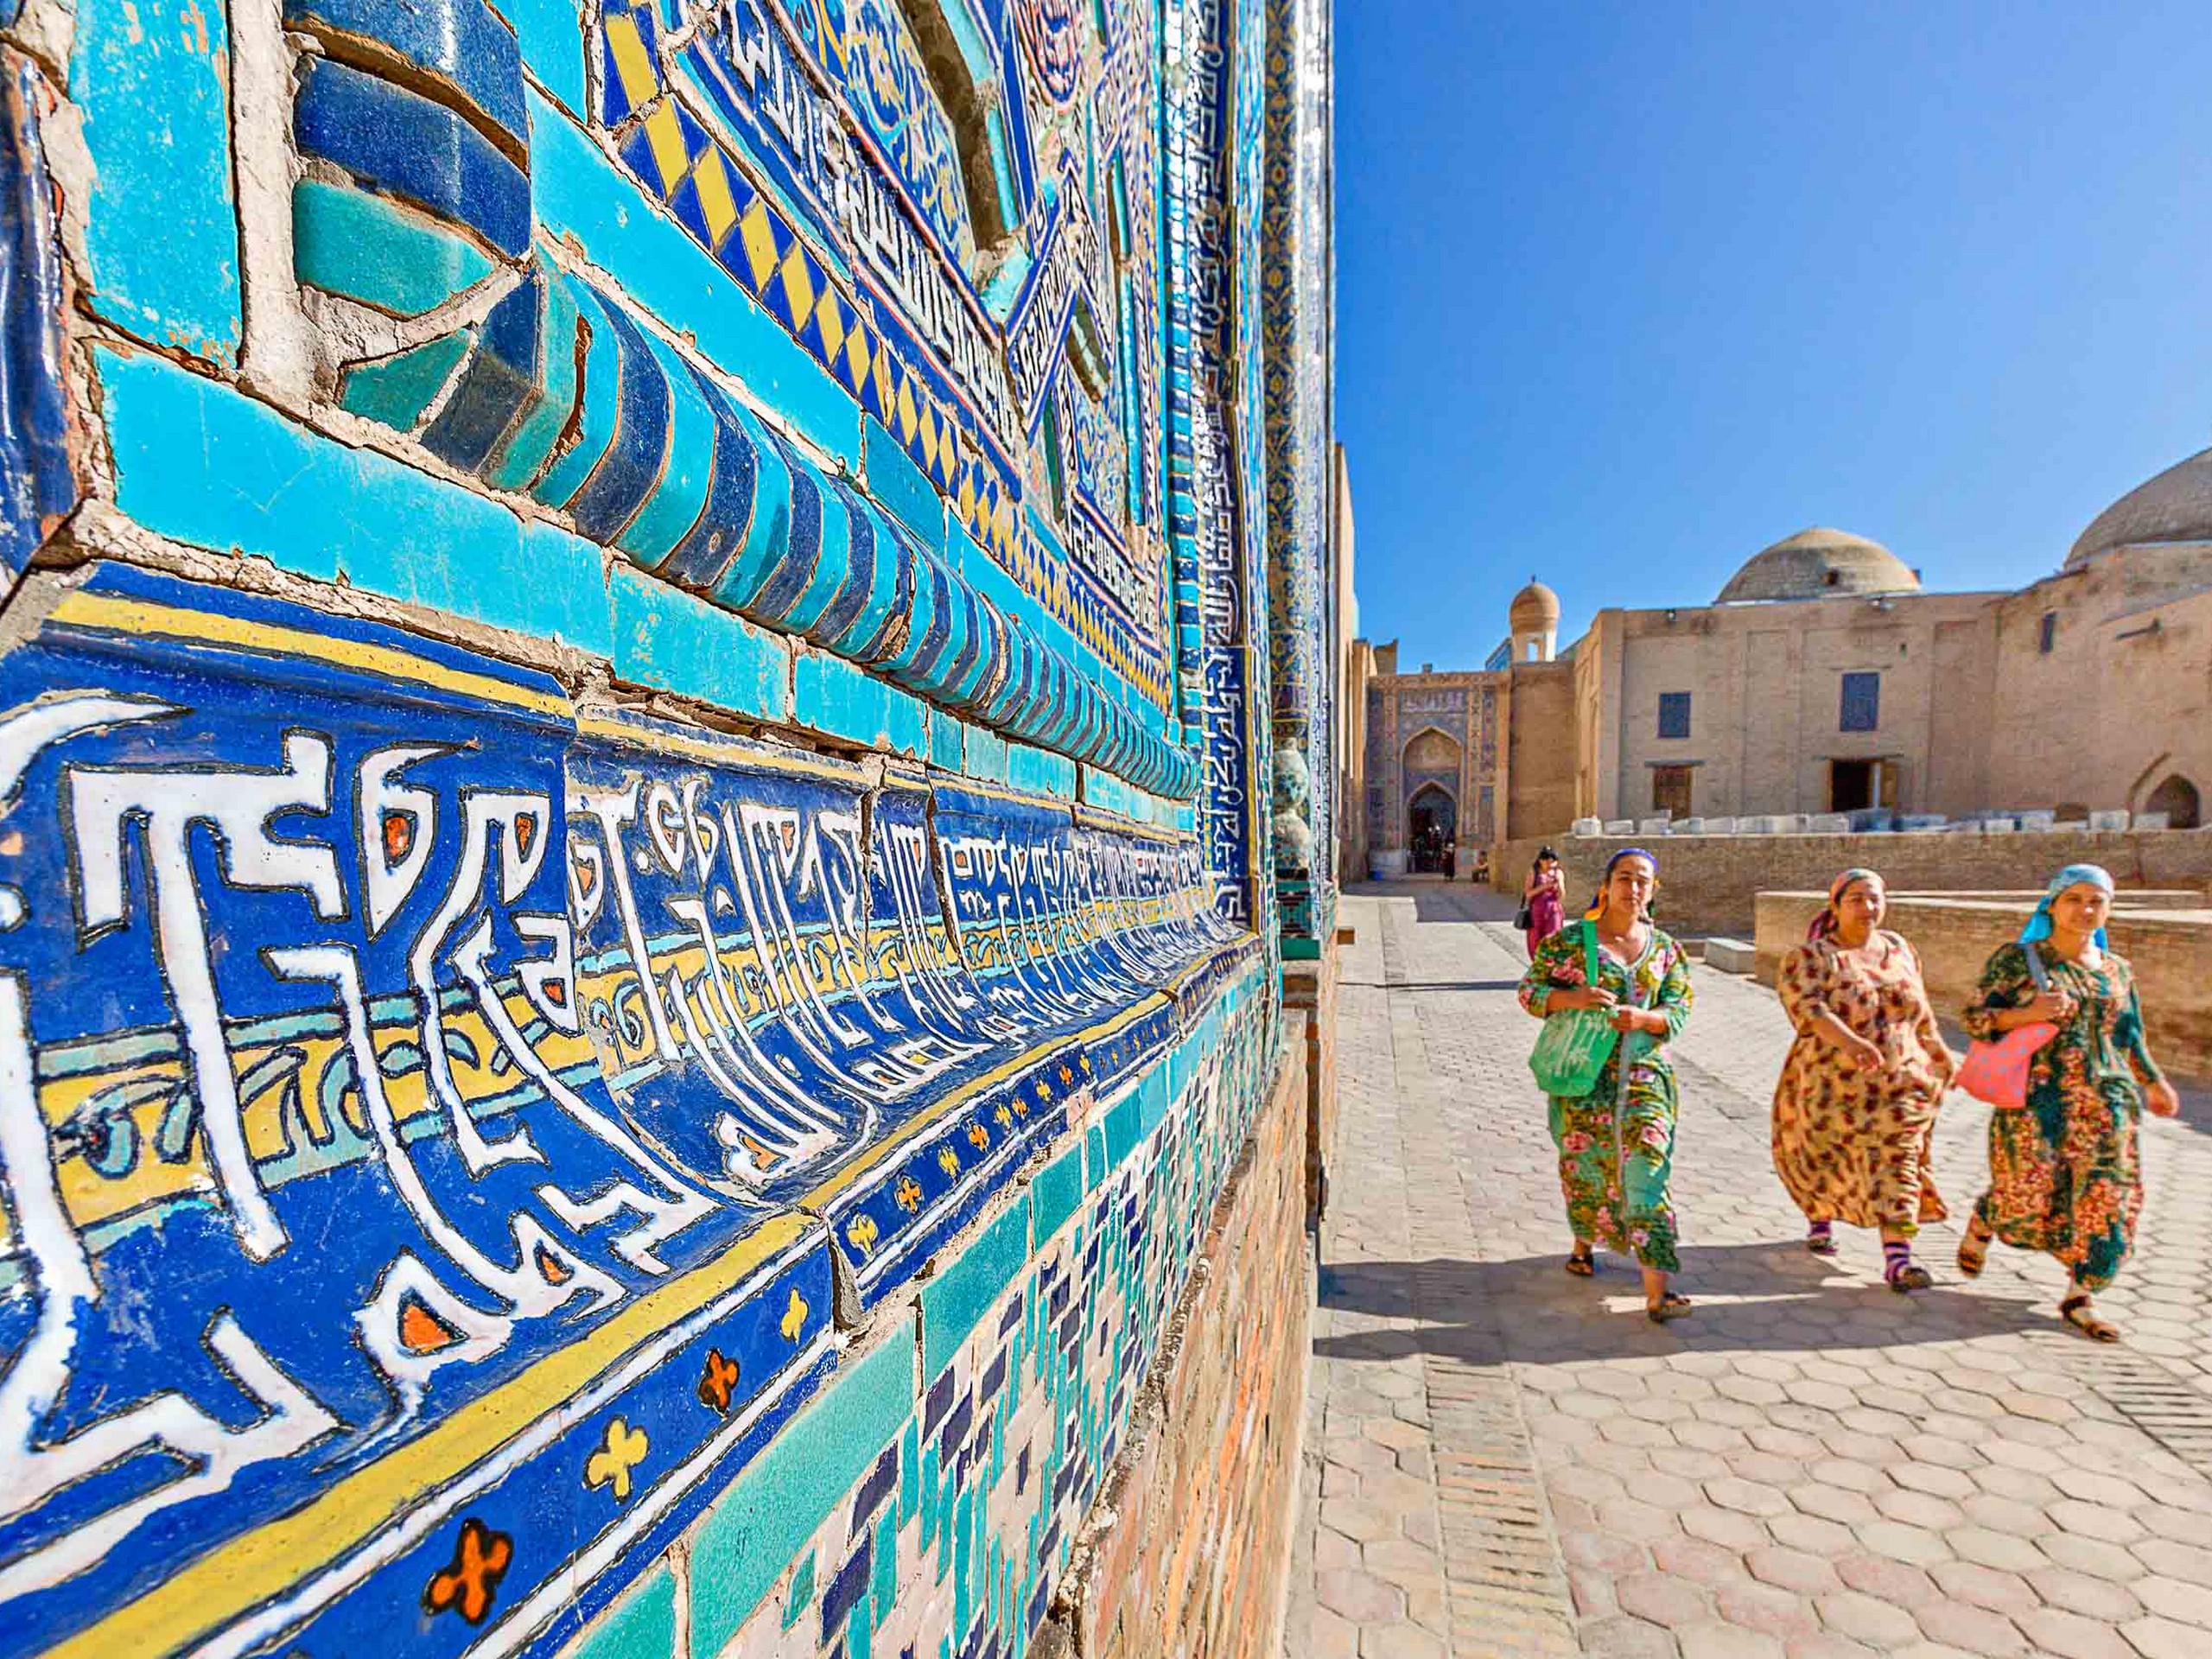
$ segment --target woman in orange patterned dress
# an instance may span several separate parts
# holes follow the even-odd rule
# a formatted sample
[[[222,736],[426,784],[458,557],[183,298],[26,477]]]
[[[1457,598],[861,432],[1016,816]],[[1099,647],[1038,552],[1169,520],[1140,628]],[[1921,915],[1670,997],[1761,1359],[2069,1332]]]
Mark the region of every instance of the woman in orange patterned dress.
[[[1837,876],[1805,942],[1783,962],[1777,985],[1796,1033],[1773,1102],[1772,1144],[1777,1173],[1810,1224],[1806,1245],[1816,1254],[1834,1254],[1834,1222],[1881,1230],[1886,1283],[1900,1293],[1926,1288],[1932,1276],[1911,1259],[1911,1243],[1920,1225],[1947,1215],[1933,1179],[1930,1142],[1938,1109],[1956,1068],[1925,994],[1917,955],[1903,938],[1881,927],[1887,899],[1882,877],[1869,869],[1851,869]]]

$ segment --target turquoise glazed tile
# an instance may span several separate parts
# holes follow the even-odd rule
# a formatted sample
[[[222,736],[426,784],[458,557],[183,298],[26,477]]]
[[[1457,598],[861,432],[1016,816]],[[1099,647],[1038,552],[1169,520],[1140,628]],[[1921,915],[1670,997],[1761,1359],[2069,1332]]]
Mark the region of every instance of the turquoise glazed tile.
[[[793,1572],[785,1592],[781,1625],[787,1631],[810,1610],[815,1599],[817,1565],[817,1555],[810,1548],[801,1559]]]
[[[105,397],[121,510],[156,532],[194,546],[267,556],[283,569],[326,581],[336,577],[352,518],[329,513],[329,492],[345,474],[315,466],[316,439],[264,404],[151,355],[125,354],[103,347],[94,356]]]
[[[539,400],[516,423],[484,475],[496,487],[516,491],[525,489],[544,465],[568,423],[578,395],[576,346],[580,318],[576,302],[568,279],[556,271],[543,268],[545,299],[541,330],[543,375]]]
[[[945,543],[947,518],[945,500],[888,431],[871,416],[863,423],[863,471],[868,493],[883,507],[914,531],[930,549],[942,550]]]
[[[1110,1167],[1118,1167],[1135,1147],[1138,1140],[1141,1118],[1138,1103],[1135,1095],[1124,1098],[1109,1111],[1104,1122],[1106,1158]]]
[[[558,279],[578,309],[583,327],[588,330],[588,342],[583,370],[581,415],[574,441],[531,489],[532,496],[549,505],[563,506],[577,493],[614,440],[619,420],[621,377],[617,332],[603,302],[589,285],[572,277]]]
[[[547,283],[545,272],[535,269],[490,310],[478,330],[478,345],[461,378],[421,439],[426,448],[462,472],[479,473],[519,416],[535,408],[543,397],[539,388]]]
[[[473,337],[467,331],[457,331],[411,350],[349,369],[343,378],[341,404],[349,411],[376,420],[401,432],[410,431],[467,353]]]
[[[959,773],[964,770],[963,724],[955,716],[941,709],[932,709],[928,711],[930,740],[929,756],[931,766],[950,772]]]
[[[713,1659],[779,1580],[817,1525],[878,1458],[912,1411],[915,1393],[912,1344],[895,1331],[879,1348],[844,1363],[816,1402],[770,1443],[706,1517],[695,1535],[692,1550],[691,1651],[694,1659]]]
[[[1031,1192],[1033,1250],[1042,1249],[1059,1230],[1085,1195],[1083,1147],[1078,1141],[1046,1166],[1033,1181]]]
[[[690,331],[714,365],[739,378],[817,446],[856,468],[860,455],[860,413],[851,397],[746,291],[674,224],[644,207],[633,185],[620,176],[556,108],[532,92],[531,184],[537,221],[546,229],[569,233],[642,304],[671,327]]]
[[[648,568],[663,559],[694,526],[705,505],[714,468],[715,423],[693,372],[657,338],[649,336],[649,344],[668,381],[672,408],[665,462],[658,481],[633,520],[614,538],[617,545]]]
[[[974,725],[963,725],[963,771],[969,776],[988,781],[1006,782],[1007,779],[1008,744],[995,733]]]
[[[601,1618],[566,1655],[564,1659],[671,1659],[677,1656],[677,1585],[667,1566],[656,1567],[644,1582]]]
[[[1013,786],[1052,795],[1063,799],[1073,799],[1076,792],[1075,764],[1065,756],[1021,744],[1007,744],[1007,780]]]
[[[885,747],[918,760],[926,758],[928,738],[927,710],[925,704],[838,658],[817,650],[798,653],[793,672],[793,716],[799,723],[868,747]]]
[[[543,86],[575,118],[586,114],[585,54],[581,18],[572,0],[497,0],[496,8],[513,27],[524,64]]]
[[[748,718],[780,724],[790,720],[792,652],[789,642],[649,575],[618,565],[609,572],[607,588],[612,610],[611,639],[614,673],[623,681],[696,697]]]
[[[293,207],[296,266],[301,283],[354,299],[397,316],[412,317],[441,304],[491,273],[490,263],[467,238],[401,207],[350,188],[306,178],[295,186]]]
[[[122,510],[157,532],[197,545],[267,557],[282,568],[327,581],[340,577],[372,592],[486,623],[552,637],[604,655],[608,639],[599,554],[588,543],[544,525],[525,525],[503,506],[372,452],[342,445],[296,425],[265,405],[154,358],[101,351],[97,358],[106,395]]]
[[[127,332],[229,367],[236,364],[242,335],[237,218],[229,139],[228,50],[225,8],[189,0],[84,0],[77,6],[69,89],[83,116],[84,139],[94,167],[86,229],[93,309]]]
[[[1025,1192],[967,1245],[959,1257],[920,1287],[920,1311],[924,1376],[935,1379],[983,1314],[992,1306],[1027,1260],[1030,1237],[1030,1196]]]

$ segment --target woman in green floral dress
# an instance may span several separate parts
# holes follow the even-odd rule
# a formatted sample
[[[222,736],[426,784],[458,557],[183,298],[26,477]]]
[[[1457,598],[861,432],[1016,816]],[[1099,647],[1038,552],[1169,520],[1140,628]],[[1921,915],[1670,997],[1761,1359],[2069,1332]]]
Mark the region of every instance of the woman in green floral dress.
[[[1959,1249],[1959,1267],[1969,1277],[1981,1272],[1992,1236],[2014,1247],[2045,1252],[2069,1268],[2070,1285],[2059,1309],[2063,1318],[2094,1340],[2116,1341],[2119,1331],[2096,1315],[2091,1297],[2111,1283],[2128,1253],[2143,1202],[2138,1129],[2140,1111],[2172,1116],[2178,1096],[2150,1057],[2130,964],[2108,950],[2104,927],[2114,893],[2113,878],[2099,867],[2079,864],[2059,872],[2018,942],[2000,947],[1988,960],[1964,1024],[1975,1040],[1992,1041],[2024,1025],[2047,1021],[2058,1030],[2030,1062],[2024,1105],[1993,1111],[1988,1134],[1991,1179]]]
[[[1643,1270],[1647,1310],[1656,1322],[1689,1313],[1689,1300],[1669,1292],[1669,1275],[1679,1270],[1676,1223],[1669,1187],[1677,1103],[1676,1082],[1662,1046],[1679,1033],[1690,1012],[1694,995],[1686,958],[1678,944],[1651,924],[1647,907],[1656,886],[1656,860],[1640,849],[1623,849],[1608,863],[1599,893],[1581,922],[1561,929],[1540,945],[1519,987],[1523,1008],[1540,1018],[1575,1009],[1606,1008],[1620,1037],[1588,1096],[1550,1098],[1549,1119],[1574,1246],[1566,1269],[1581,1277],[1593,1274],[1595,1245],[1634,1255]],[[1590,984],[1585,964],[1586,934],[1594,928],[1596,984]]]

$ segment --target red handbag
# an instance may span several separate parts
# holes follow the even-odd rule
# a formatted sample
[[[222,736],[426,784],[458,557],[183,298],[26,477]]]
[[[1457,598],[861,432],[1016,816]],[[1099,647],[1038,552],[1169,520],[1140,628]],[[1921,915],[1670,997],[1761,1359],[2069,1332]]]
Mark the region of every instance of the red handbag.
[[[2055,1039],[2059,1028],[2050,1022],[2037,1022],[2014,1028],[1994,1041],[1973,1040],[1955,1084],[1973,1096],[1999,1109],[2018,1109],[2025,1105],[2029,1071],[2034,1056]],[[2031,978],[2039,995],[2049,989],[2038,949],[2031,943],[2024,946]]]

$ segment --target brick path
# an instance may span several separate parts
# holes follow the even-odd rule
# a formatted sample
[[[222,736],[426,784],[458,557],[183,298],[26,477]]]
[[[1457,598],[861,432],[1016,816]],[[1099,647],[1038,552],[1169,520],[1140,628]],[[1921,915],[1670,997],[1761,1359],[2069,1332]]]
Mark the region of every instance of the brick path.
[[[2140,1251],[2101,1306],[2130,1333],[2124,1348],[2099,1349],[2055,1325],[2056,1267],[1999,1248],[1979,1283],[1958,1281],[1952,1226],[1923,1236],[1938,1287],[1907,1300],[1880,1285],[1878,1243],[1847,1228],[1835,1262],[1812,1258],[1768,1158],[1765,1103],[1788,1035],[1774,997],[1745,982],[1697,969],[1699,1007],[1675,1055],[1685,1092],[1675,1178],[1694,1319],[1662,1329],[1643,1319],[1633,1267],[1612,1257],[1594,1285],[1569,1278],[1552,1150],[1524,1059],[1535,1031],[1512,1000],[1523,957],[1502,904],[1464,888],[1425,885],[1351,897],[1338,1038],[1344,1107],[1332,1171],[1288,1659],[1448,1655],[2057,1655],[2068,1659],[2202,1659],[2212,1655],[2212,1318],[2207,1318],[2212,1101],[2192,1095],[2181,1123],[2150,1126],[2148,1217]],[[1961,1217],[1980,1185],[1980,1108],[1955,1096],[1938,1139],[1938,1180]]]

